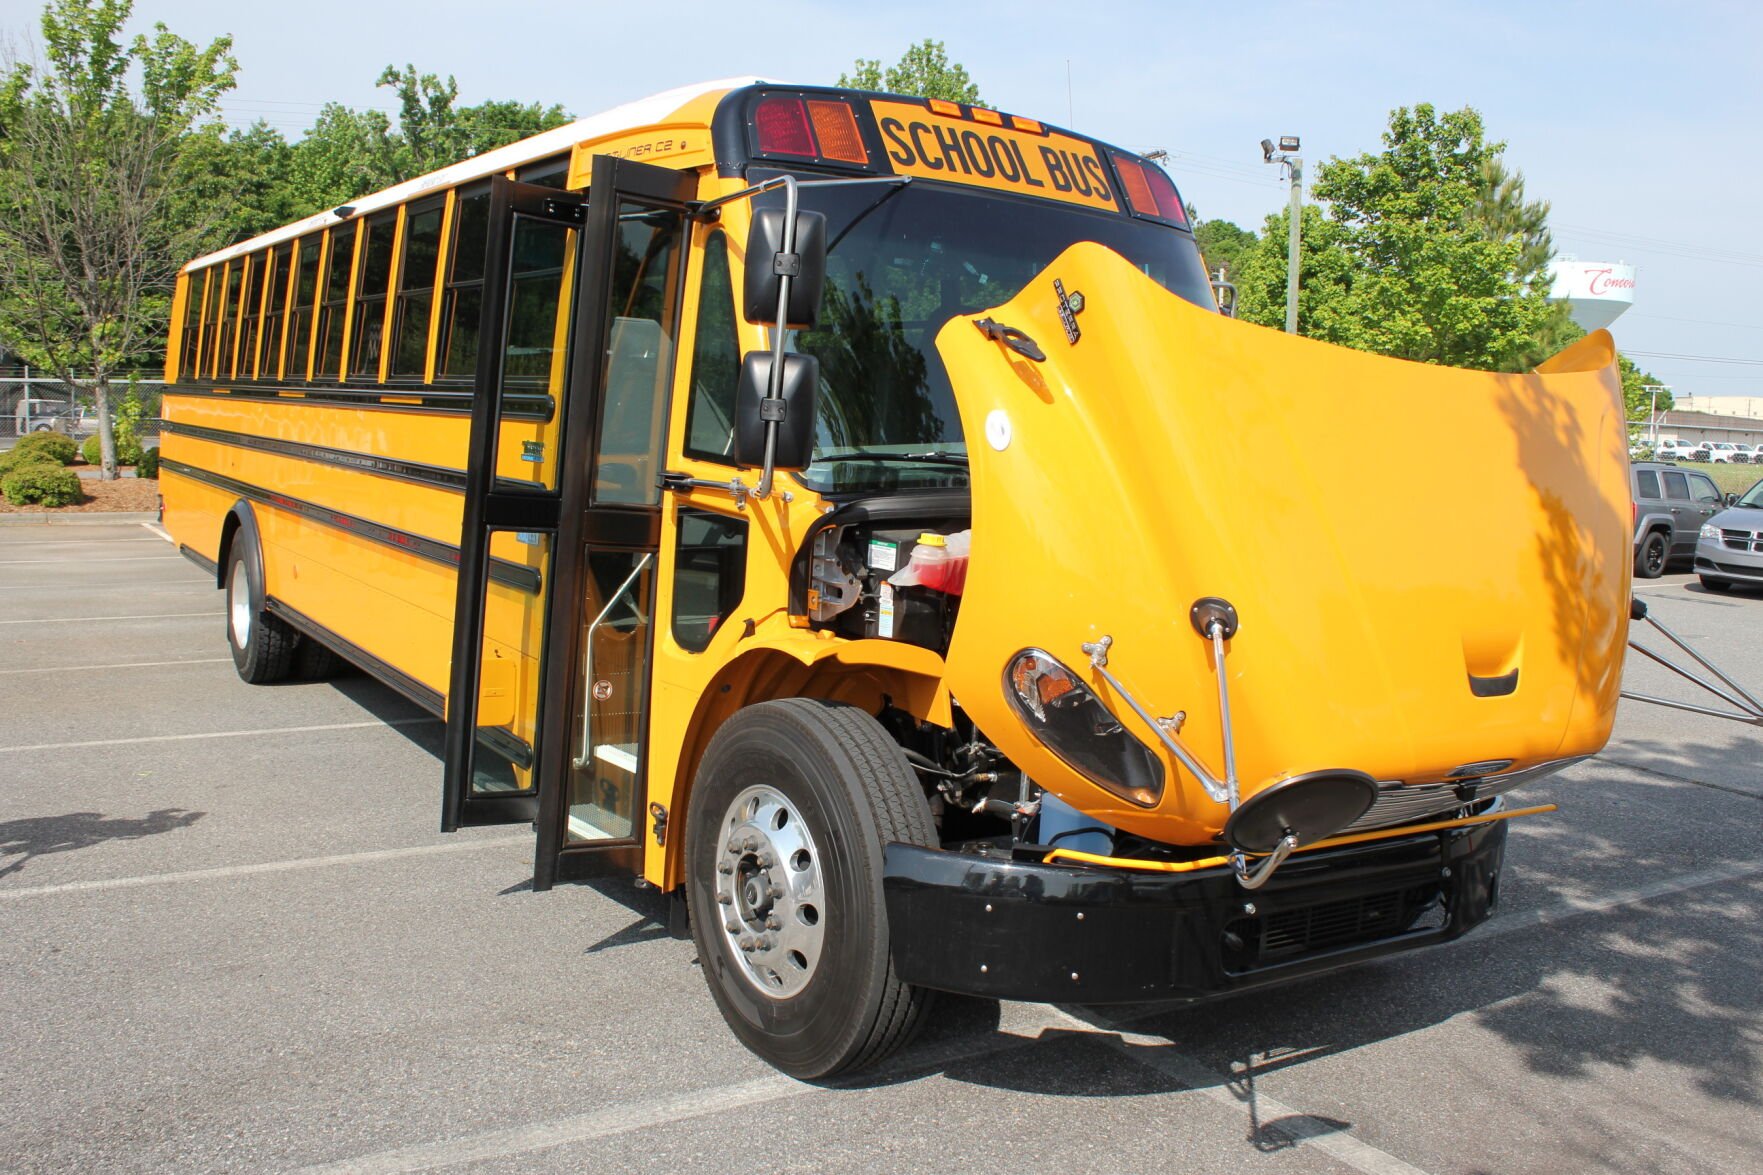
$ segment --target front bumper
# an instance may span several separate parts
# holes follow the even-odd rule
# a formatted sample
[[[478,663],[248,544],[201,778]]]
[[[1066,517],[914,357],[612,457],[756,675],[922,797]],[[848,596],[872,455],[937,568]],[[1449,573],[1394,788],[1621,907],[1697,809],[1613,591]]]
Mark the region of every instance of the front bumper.
[[[1757,544],[1753,541],[1746,541],[1747,549],[1737,549],[1728,546],[1724,540],[1720,541],[1698,538],[1695,554],[1694,568],[1697,573],[1717,578],[1763,584],[1763,556],[1754,549]],[[1753,534],[1749,530],[1735,534]]]
[[[1191,999],[1278,982],[1457,938],[1487,918],[1496,903],[1506,832],[1504,820],[1484,825],[1294,855],[1261,890],[1245,891],[1227,867],[1176,875],[1034,863],[892,843],[885,850],[884,885],[894,962],[902,980],[957,993],[1031,1001],[1098,1004]]]

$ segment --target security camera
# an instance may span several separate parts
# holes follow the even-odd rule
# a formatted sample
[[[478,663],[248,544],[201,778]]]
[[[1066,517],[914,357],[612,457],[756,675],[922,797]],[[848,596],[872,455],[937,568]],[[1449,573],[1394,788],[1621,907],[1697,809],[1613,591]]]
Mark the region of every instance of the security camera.
[[[1270,162],[1274,151],[1274,145],[1271,139],[1264,138],[1259,142],[1263,151],[1265,162]]]

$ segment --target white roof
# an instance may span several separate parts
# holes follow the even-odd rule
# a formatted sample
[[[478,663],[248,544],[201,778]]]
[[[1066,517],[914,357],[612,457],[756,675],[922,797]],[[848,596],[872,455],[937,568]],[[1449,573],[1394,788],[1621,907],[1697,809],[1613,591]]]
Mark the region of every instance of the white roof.
[[[708,93],[731,90],[767,80],[756,77],[744,76],[694,84],[665,91],[552,129],[370,195],[351,201],[351,219],[387,207],[394,207],[430,190],[443,190],[562,152],[581,142],[658,122],[690,101]],[[344,220],[328,210],[191,261],[184,269],[200,268],[292,239],[313,230]]]

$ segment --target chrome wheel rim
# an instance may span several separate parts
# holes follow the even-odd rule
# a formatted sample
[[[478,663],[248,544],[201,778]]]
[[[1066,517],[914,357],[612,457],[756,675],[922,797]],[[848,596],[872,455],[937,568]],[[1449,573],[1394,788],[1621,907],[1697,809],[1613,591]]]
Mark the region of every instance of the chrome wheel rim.
[[[715,890],[722,933],[746,983],[768,998],[785,999],[798,994],[814,975],[822,954],[826,929],[824,893],[819,852],[812,833],[791,801],[769,785],[748,787],[736,796],[721,820],[716,863]]]
[[[249,598],[249,588],[244,561],[234,562],[229,578],[228,592],[229,626],[234,645],[242,650],[248,646],[252,622]]]

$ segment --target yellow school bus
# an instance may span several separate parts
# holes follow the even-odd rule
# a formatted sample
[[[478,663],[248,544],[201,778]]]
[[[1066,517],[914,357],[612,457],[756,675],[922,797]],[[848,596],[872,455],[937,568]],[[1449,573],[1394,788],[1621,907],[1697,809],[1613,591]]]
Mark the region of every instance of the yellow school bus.
[[[871,1064],[912,1036],[940,992],[1091,1004],[1192,999],[1294,978],[1464,935],[1496,906],[1513,789],[1600,749],[1611,730],[1626,635],[1630,568],[1624,422],[1610,337],[1599,331],[1529,375],[1492,375],[1393,361],[1278,333],[1220,315],[1174,183],[1143,157],[1035,120],[954,102],[736,80],[676,90],[536,136],[191,262],[179,278],[167,367],[161,474],[166,529],[227,593],[226,638],[247,681],[321,675],[344,657],[446,720],[442,826],[532,821],[536,887],[610,870],[659,886],[688,919],[714,1000],[744,1043],[788,1073],[812,1078]],[[1361,461],[1361,437],[1400,429],[1424,439]]]

